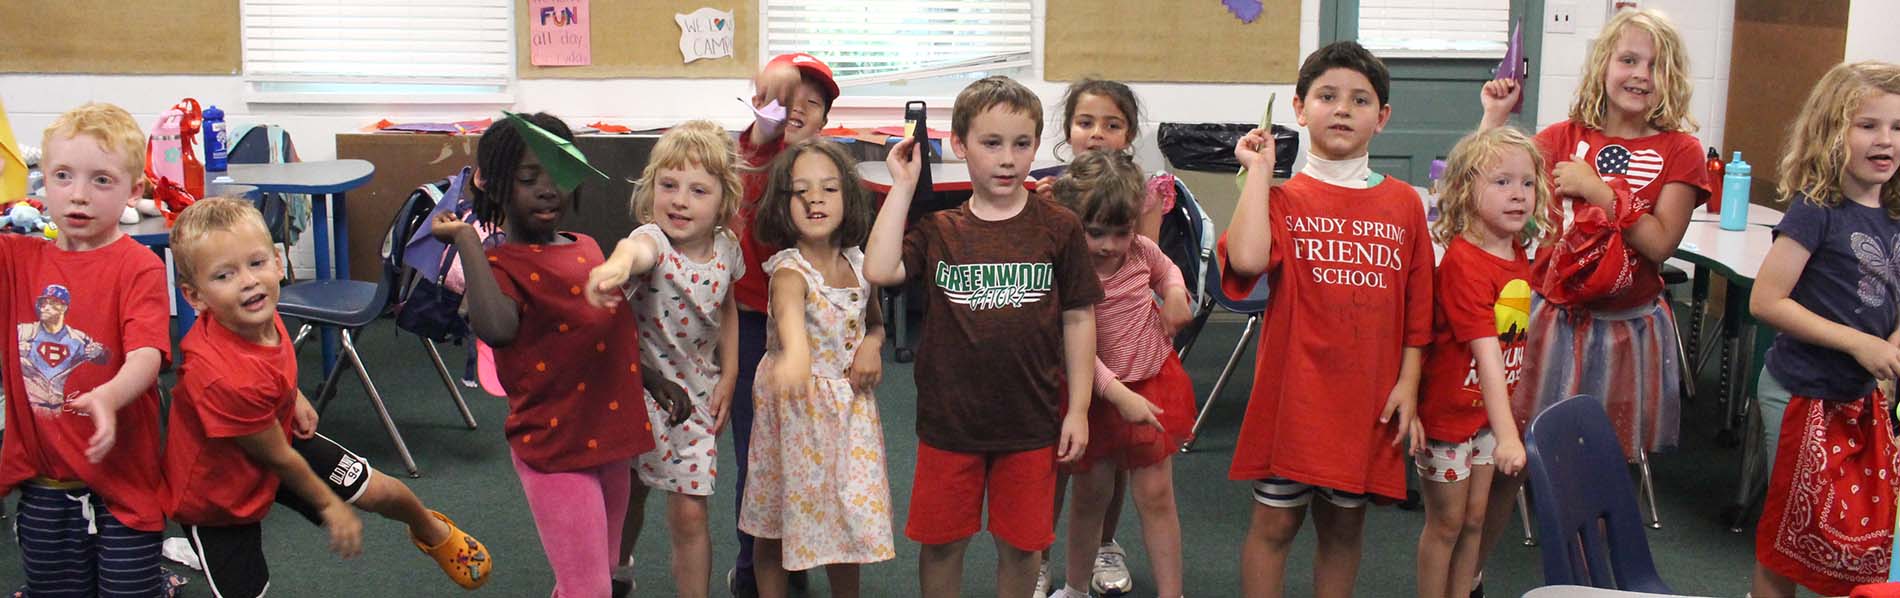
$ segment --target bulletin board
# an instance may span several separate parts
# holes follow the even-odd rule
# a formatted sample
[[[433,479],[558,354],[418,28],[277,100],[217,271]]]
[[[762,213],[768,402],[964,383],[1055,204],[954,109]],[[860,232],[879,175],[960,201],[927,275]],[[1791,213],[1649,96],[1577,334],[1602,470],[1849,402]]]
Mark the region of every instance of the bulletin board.
[[[517,76],[523,79],[552,78],[596,79],[640,77],[661,78],[750,78],[759,66],[759,0],[594,0],[589,3],[592,64],[587,66],[536,66],[531,63],[528,41],[530,29],[527,0],[516,0]],[[683,63],[678,44],[680,32],[673,15],[690,13],[703,7],[733,12],[737,27],[732,57]]]
[[[1264,11],[1253,23],[1243,23],[1218,2],[1207,0],[1158,2],[1151,0],[1047,0],[1044,73],[1047,80],[1074,80],[1090,75],[1123,81],[1175,82],[1287,83],[1296,81],[1300,46],[1300,0],[1262,0]]]
[[[1722,157],[1726,162],[1738,149],[1752,166],[1751,203],[1766,205],[1778,203],[1776,161],[1782,154],[1788,131],[1784,123],[1793,123],[1815,82],[1844,57],[1850,0],[1814,0],[1798,3],[1787,3],[1775,0],[1737,0],[1732,42]],[[1714,124],[1702,123],[1705,129]]]
[[[157,2],[110,0],[9,1],[0,18],[0,72],[29,73],[164,74],[237,74],[241,65],[240,9],[236,0],[176,0]]]

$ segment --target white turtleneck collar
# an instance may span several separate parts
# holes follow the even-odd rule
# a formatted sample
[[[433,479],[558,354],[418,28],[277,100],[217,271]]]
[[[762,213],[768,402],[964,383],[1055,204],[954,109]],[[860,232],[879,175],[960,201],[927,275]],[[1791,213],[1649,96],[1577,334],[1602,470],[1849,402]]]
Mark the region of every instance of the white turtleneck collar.
[[[1343,160],[1330,160],[1319,157],[1309,152],[1302,173],[1317,180],[1340,187],[1360,189],[1367,188],[1371,171],[1369,167],[1369,154]]]

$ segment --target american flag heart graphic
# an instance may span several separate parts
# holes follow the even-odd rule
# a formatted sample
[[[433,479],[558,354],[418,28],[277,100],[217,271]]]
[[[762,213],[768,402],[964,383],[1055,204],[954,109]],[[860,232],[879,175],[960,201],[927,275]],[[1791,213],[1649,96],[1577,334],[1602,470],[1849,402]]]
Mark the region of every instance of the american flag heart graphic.
[[[1644,188],[1656,179],[1662,171],[1664,163],[1663,157],[1659,152],[1649,149],[1633,152],[1621,145],[1608,145],[1598,152],[1595,162],[1596,169],[1602,176],[1618,175],[1624,178],[1633,192]]]

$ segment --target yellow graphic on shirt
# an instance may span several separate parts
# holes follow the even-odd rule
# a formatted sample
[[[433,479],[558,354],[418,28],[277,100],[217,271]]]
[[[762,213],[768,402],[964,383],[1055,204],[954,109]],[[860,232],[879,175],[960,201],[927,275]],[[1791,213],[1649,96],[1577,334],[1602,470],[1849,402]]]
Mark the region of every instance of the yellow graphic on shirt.
[[[1529,285],[1524,279],[1512,279],[1500,291],[1494,307],[1499,343],[1507,345],[1522,338],[1529,322],[1531,305],[1531,290]]]

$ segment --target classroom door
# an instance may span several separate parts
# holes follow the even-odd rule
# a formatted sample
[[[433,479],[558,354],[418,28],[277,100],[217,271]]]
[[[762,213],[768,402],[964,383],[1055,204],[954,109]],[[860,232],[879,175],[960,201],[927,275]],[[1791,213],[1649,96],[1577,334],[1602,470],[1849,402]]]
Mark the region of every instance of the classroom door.
[[[1473,130],[1483,114],[1477,97],[1484,82],[1490,80],[1498,59],[1428,58],[1384,58],[1391,75],[1392,118],[1384,131],[1371,142],[1371,169],[1422,187],[1429,185],[1430,162],[1444,157],[1461,137]],[[1521,116],[1513,116],[1513,124],[1529,132],[1534,132],[1536,110],[1535,92],[1541,53],[1543,6],[1542,0],[1510,0],[1510,21],[1524,23],[1523,40],[1525,55],[1532,66]],[[1360,0],[1324,0],[1321,7],[1320,30],[1321,44],[1359,37]]]

